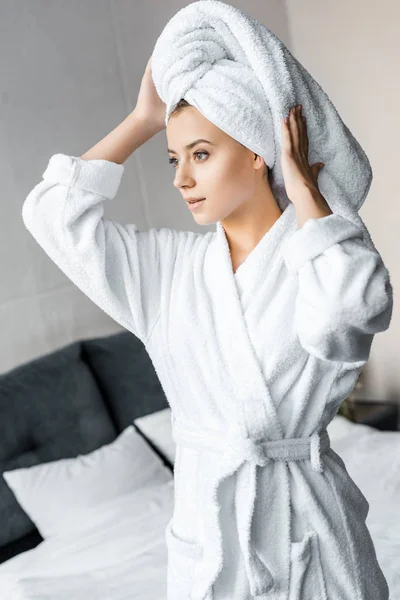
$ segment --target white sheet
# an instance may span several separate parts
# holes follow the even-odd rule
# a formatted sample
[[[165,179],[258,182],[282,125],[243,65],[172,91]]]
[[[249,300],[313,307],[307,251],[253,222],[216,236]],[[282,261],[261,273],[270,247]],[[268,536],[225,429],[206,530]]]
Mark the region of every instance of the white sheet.
[[[108,600],[150,600],[166,598],[166,572],[167,556],[164,535],[164,531],[173,509],[173,481],[127,495],[98,507],[79,534],[63,535],[44,541],[35,548],[16,556],[0,565],[0,599],[5,600]]]
[[[390,600],[400,600],[400,431],[381,431],[371,427],[352,423],[343,417],[337,415],[328,428],[331,438],[332,447],[342,458],[350,475],[367,499],[370,507],[366,522],[375,546],[377,557],[387,581],[390,592]]]
[[[36,548],[23,553],[0,565],[0,600],[137,600],[166,600],[166,567],[167,559],[164,531],[173,511],[173,481],[140,492],[122,497],[116,502],[105,503],[90,516],[79,534],[64,535],[52,540],[44,541]],[[388,583],[391,594],[389,600],[400,600],[400,432],[382,432],[366,426],[356,425],[337,415],[328,428],[333,449],[342,457],[349,473],[371,504],[367,524],[374,542],[378,559]],[[166,444],[169,439],[169,416],[165,416],[165,430],[160,432]]]

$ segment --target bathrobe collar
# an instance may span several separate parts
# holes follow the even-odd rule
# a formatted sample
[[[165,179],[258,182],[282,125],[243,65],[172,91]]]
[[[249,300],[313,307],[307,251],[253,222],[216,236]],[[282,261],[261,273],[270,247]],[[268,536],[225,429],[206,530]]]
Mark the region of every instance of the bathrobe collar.
[[[236,419],[231,427],[240,426],[242,435],[254,438],[282,439],[283,433],[274,403],[251,341],[246,324],[233,270],[229,246],[223,225],[218,220],[215,239],[210,254],[211,268],[206,271],[210,273],[210,284],[215,292],[212,299],[215,303],[221,342],[224,346],[223,351],[229,358],[231,373],[235,384],[237,409],[243,413],[244,419]],[[260,282],[263,281],[263,297],[268,303],[268,294],[273,292],[276,274],[283,260],[279,253],[283,241],[297,229],[297,222],[294,206],[291,202],[239,267],[237,274],[241,276],[244,270],[251,289],[246,289],[246,293],[256,296]],[[265,285],[266,278],[269,283],[268,289]]]
[[[223,454],[210,472],[207,486],[208,490],[203,500],[202,526],[204,531],[202,557],[193,582],[190,600],[213,600],[212,588],[223,566],[222,534],[219,513],[218,491],[222,481],[236,473],[235,508],[238,537],[252,596],[271,595],[275,577],[279,574],[289,583],[291,514],[289,473],[284,461],[265,461],[261,448],[265,442],[281,445],[285,456],[294,443],[296,457],[300,445],[311,445],[309,449],[313,468],[320,470],[320,441],[317,433],[312,440],[285,440],[278,413],[249,334],[245,311],[238,292],[226,234],[221,222],[217,222],[217,229],[205,258],[204,271],[208,292],[212,297],[212,315],[214,332],[226,361],[226,374],[235,392],[228,398],[221,397],[218,408],[225,421],[224,435],[210,433],[173,419],[173,438],[177,444],[209,448],[221,447]],[[291,203],[240,266],[240,276],[245,278],[246,294],[250,294],[250,304],[260,302],[267,309],[283,265],[282,244],[298,227],[294,207]],[[263,492],[263,506],[279,505],[279,513],[272,519],[266,519],[263,525],[263,535],[279,544],[279,552],[274,551],[274,556],[263,556],[257,551],[256,534],[252,525],[260,476],[259,467],[268,469],[270,485]],[[259,523],[259,512],[254,519]]]

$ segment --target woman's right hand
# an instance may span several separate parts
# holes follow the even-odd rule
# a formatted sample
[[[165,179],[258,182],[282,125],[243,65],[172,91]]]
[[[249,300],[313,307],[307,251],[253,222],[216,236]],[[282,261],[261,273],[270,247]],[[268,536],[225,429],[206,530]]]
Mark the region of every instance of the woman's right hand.
[[[150,56],[143,76],[136,105],[134,112],[144,121],[157,131],[160,131],[166,127],[165,122],[166,108],[166,104],[162,101],[157,92],[152,78],[151,67],[151,56]]]

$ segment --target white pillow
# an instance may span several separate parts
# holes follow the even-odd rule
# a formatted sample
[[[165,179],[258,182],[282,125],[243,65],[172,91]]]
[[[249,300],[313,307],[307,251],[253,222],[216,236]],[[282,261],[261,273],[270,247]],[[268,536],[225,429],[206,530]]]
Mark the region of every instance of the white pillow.
[[[172,417],[171,409],[169,407],[136,419],[133,422],[135,425],[158,450],[161,454],[167,458],[172,465],[174,465],[175,459],[176,445],[172,435],[171,417]]]
[[[19,504],[33,522],[44,539],[66,532],[73,526],[74,513],[81,515],[83,510],[90,510],[98,504],[128,493],[171,480],[173,475],[140,434],[130,425],[111,443],[84,455],[79,455],[75,458],[62,459],[26,468],[21,468],[3,473],[4,478],[14,494]]]
[[[342,415],[336,414],[331,422],[328,424],[327,429],[331,442],[335,442],[344,438],[363,435],[372,433],[377,430],[369,426],[351,421]]]

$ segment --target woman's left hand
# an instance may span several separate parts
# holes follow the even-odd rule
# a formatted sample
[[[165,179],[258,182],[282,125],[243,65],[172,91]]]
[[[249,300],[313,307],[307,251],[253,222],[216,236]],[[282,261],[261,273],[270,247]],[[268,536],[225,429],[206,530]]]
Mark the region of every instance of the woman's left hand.
[[[309,145],[305,118],[302,115],[302,109],[298,109],[294,107],[289,110],[288,124],[282,118],[282,142],[281,165],[287,196],[294,203],[301,198],[304,192],[312,191],[320,194],[318,186],[318,175],[324,164],[319,162],[311,166],[308,164],[308,153]]]

